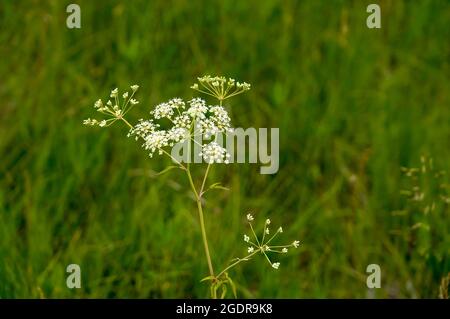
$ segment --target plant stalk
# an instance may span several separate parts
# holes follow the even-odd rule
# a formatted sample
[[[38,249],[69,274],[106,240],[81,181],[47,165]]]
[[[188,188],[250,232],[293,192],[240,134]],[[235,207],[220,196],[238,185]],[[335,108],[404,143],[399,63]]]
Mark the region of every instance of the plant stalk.
[[[201,230],[205,253],[208,265],[209,271],[211,277],[214,277],[214,272],[210,255],[205,225],[204,220],[203,208],[202,207],[201,198],[198,193],[193,182],[189,167],[188,165],[186,172],[189,180],[189,182],[196,199],[198,211]]]

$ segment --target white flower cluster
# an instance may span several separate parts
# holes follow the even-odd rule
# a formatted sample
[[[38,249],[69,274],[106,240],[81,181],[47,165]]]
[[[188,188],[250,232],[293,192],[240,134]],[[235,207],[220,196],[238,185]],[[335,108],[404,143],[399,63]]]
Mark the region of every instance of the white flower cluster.
[[[213,141],[213,142],[210,143],[203,146],[202,151],[199,155],[203,157],[206,162],[210,164],[217,163],[223,163],[228,164],[229,162],[230,154],[227,153],[226,149],[222,147],[217,143]]]
[[[213,96],[222,101],[233,96],[240,94],[246,91],[250,90],[250,84],[243,82],[238,82],[231,78],[226,78],[222,76],[213,76],[208,75],[201,77],[197,78],[199,83],[195,83],[190,87],[193,89],[208,95]]]
[[[282,227],[279,227],[277,231],[269,238],[266,237],[266,235],[270,234],[269,226],[271,223],[271,219],[266,219],[264,226],[263,233],[261,239],[257,236],[252,225],[252,221],[254,221],[254,217],[249,213],[246,217],[250,227],[254,240],[253,242],[248,235],[244,234],[244,242],[251,245],[247,249],[248,256],[245,256],[247,260],[257,253],[259,252],[264,255],[270,264],[274,269],[278,269],[280,265],[280,262],[272,262],[267,253],[275,253],[284,254],[288,252],[288,248],[292,247],[297,248],[299,247],[300,243],[297,239],[290,244],[286,245],[272,245],[271,243],[278,234],[283,233]]]
[[[172,99],[167,102],[162,103],[156,106],[154,110],[150,112],[154,117],[156,119],[166,118],[171,119],[174,114],[174,110],[178,110],[186,108],[185,107],[185,103],[182,99],[178,98],[173,98],[175,99]]]
[[[89,118],[83,121],[83,124],[92,126],[96,126],[105,127],[109,126],[118,120],[121,120],[126,113],[135,105],[139,103],[133,96],[140,86],[137,85],[131,85],[131,96],[128,91],[122,94],[123,101],[120,100],[118,88],[113,89],[110,94],[110,99],[104,104],[101,99],[97,100],[94,104],[94,108],[99,112],[107,116],[107,119],[99,120]]]
[[[157,105],[150,113],[153,118],[146,120],[141,119],[134,127],[124,117],[133,106],[139,103],[133,96],[140,86],[131,85],[131,92],[124,92],[121,96],[117,87],[110,92],[110,99],[104,104],[101,99],[94,103],[94,108],[99,112],[109,117],[101,120],[87,118],[83,124],[94,126],[107,127],[119,120],[123,121],[131,128],[128,134],[129,137],[133,137],[137,140],[140,138],[144,140],[143,148],[149,151],[151,158],[155,152],[159,154],[167,153],[172,157],[164,148],[173,146],[175,143],[194,140],[199,136],[209,139],[221,133],[232,132],[231,121],[227,111],[222,106],[222,101],[226,99],[249,90],[251,84],[238,82],[233,79],[220,76],[212,77],[208,75],[198,78],[199,84],[195,84],[191,87],[198,91],[217,98],[221,105],[208,105],[202,98],[194,98],[187,102],[179,98],[174,98],[166,102]],[[229,163],[230,157],[225,148],[221,147],[215,140],[207,144],[203,144],[199,155],[208,163]],[[173,126],[162,130],[158,120],[169,122]]]
[[[153,154],[157,151],[159,155],[163,155],[163,148],[168,146],[172,146],[176,143],[185,141],[189,137],[187,129],[180,127],[175,126],[167,130],[159,130],[159,124],[155,124],[152,120],[143,120],[141,119],[138,124],[133,127],[128,134],[128,137],[134,136],[137,141],[139,137],[144,140],[143,148],[149,151],[149,156],[153,158]]]
[[[144,138],[145,142],[143,145],[144,149],[149,150],[150,152],[150,157],[152,157],[154,153],[157,149],[160,156],[163,153],[162,148],[168,145],[169,143],[169,139],[167,135],[167,132],[163,130],[159,130],[149,134]]]
[[[190,106],[189,108],[186,112],[191,118],[198,121],[206,118],[206,114],[208,110],[208,106],[207,108],[206,103],[203,99],[199,98],[194,98],[188,102]]]
[[[140,119],[138,123],[132,128],[128,134],[128,137],[133,136],[134,136],[137,141],[139,137],[145,139],[145,137],[154,132],[158,129],[159,125],[160,124],[156,124],[151,120],[146,120]]]
[[[154,153],[163,154],[163,147],[172,146],[176,143],[190,140],[199,135],[209,138],[219,133],[224,133],[231,130],[231,121],[226,110],[220,106],[209,106],[202,98],[194,98],[186,103],[181,98],[175,98],[158,105],[149,113],[154,117],[148,120],[140,120],[130,131],[128,136],[133,136],[137,139],[141,137],[144,141],[143,148],[149,151],[149,155],[152,157]],[[224,148],[214,141],[202,146],[202,150],[200,154],[207,163],[229,163],[230,156]],[[167,129],[160,129],[160,125],[155,122],[166,118],[172,126]]]
[[[230,121],[231,121],[227,111],[221,106],[212,106],[209,110],[212,116],[209,118],[204,118],[198,121],[197,126],[201,133],[207,138],[220,132],[231,132]]]

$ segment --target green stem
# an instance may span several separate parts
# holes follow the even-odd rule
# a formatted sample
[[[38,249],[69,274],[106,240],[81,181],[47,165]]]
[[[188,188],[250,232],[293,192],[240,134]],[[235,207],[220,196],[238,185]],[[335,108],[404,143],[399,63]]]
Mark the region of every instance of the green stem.
[[[209,250],[208,242],[207,238],[205,225],[204,220],[204,216],[201,202],[201,198],[198,193],[193,182],[189,166],[188,166],[186,170],[186,171],[189,181],[191,187],[196,199],[199,217],[201,230],[205,253],[208,265],[209,271],[211,277],[215,277]]]
[[[207,238],[203,211],[201,202],[201,198],[195,187],[190,171],[189,161],[188,159],[187,167],[183,166],[182,164],[177,161],[176,162],[186,171],[189,181],[191,187],[196,199],[199,217],[203,242],[207,261],[210,274],[210,276],[215,277],[209,250],[208,242]],[[206,180],[207,174],[209,170],[209,164],[206,172],[202,186],[202,191]],[[131,128],[133,128],[131,124],[123,118],[120,118]],[[170,156],[173,160],[173,157],[169,154],[163,150],[163,152]]]
[[[200,190],[199,194],[200,198],[203,194],[205,185],[209,171],[210,167],[211,164],[209,162],[203,179],[203,180]]]
[[[249,221],[250,228],[253,234],[258,245],[258,246],[262,246],[262,243],[260,243],[256,234],[253,228],[251,223]]]
[[[223,270],[217,275],[217,278],[220,278],[221,274],[222,275],[228,270],[232,268],[237,265],[243,261],[248,261],[249,259],[250,258],[257,253],[261,251],[258,249],[254,251],[254,252],[243,258],[238,260],[235,262],[231,264]]]
[[[124,123],[128,125],[130,129],[134,127],[123,117],[118,118],[121,119]]]

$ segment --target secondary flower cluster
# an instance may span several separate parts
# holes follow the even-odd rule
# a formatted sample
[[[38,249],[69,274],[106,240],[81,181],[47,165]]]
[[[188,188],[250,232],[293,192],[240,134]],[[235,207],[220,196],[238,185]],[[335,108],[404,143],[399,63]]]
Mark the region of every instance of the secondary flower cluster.
[[[171,147],[177,143],[194,140],[196,136],[201,136],[207,139],[220,133],[225,133],[231,130],[231,121],[226,110],[221,106],[209,106],[202,98],[194,98],[187,102],[179,98],[175,98],[166,102],[159,104],[150,112],[152,118],[145,120],[141,119],[130,131],[128,136],[133,136],[137,139],[141,137],[144,141],[143,148],[148,151],[151,158],[156,151],[160,155],[167,152],[163,148]],[[214,141],[209,143],[202,145],[202,150],[200,154],[207,163],[228,163],[230,156],[224,148]],[[169,128],[165,129],[160,129],[161,125],[156,122],[164,119],[168,120]]]
[[[290,244],[286,245],[273,245],[271,244],[278,234],[282,234],[284,228],[280,227],[273,233],[271,237],[267,236],[271,233],[269,227],[271,223],[271,219],[266,219],[264,226],[263,233],[260,239],[257,235],[252,225],[254,218],[251,214],[247,214],[247,220],[249,224],[252,234],[254,238],[254,242],[248,235],[244,234],[244,241],[250,245],[247,249],[248,256],[243,259],[247,260],[257,253],[259,252],[264,255],[268,262],[274,269],[278,269],[280,265],[280,262],[272,262],[267,253],[276,253],[283,254],[288,253],[288,249],[291,247],[298,248],[300,243],[297,239]]]
[[[221,101],[244,92],[250,90],[250,84],[243,82],[237,82],[231,78],[226,78],[222,76],[216,76],[212,77],[209,75],[197,78],[199,83],[196,83],[191,86],[191,88],[205,94],[215,97]]]
[[[110,95],[110,99],[104,104],[101,99],[97,100],[94,105],[94,108],[99,112],[107,116],[109,118],[100,120],[94,119],[89,118],[83,121],[83,124],[92,126],[96,126],[105,127],[109,126],[118,120],[123,119],[124,115],[135,105],[139,103],[133,96],[140,86],[137,85],[131,85],[131,95],[128,91],[122,94],[122,102],[119,96],[118,87],[111,91]]]

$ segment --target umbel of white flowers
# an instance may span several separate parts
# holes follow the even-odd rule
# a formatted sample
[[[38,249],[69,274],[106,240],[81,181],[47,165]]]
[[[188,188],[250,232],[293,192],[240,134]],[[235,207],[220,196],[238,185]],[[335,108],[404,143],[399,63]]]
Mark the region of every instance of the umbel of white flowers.
[[[216,98],[220,101],[223,101],[227,99],[242,93],[251,89],[251,85],[245,82],[238,82],[231,78],[226,78],[222,76],[216,76],[212,77],[206,74],[205,76],[197,78],[199,83],[196,83],[191,86],[191,88],[204,94],[212,96]]]
[[[169,153],[165,148],[174,146],[177,143],[189,140],[193,141],[196,136],[200,135],[207,139],[220,133],[224,133],[232,131],[230,118],[226,110],[220,105],[207,105],[203,99],[199,98],[194,98],[186,102],[179,98],[174,98],[166,102],[158,104],[150,113],[151,118],[145,120],[141,118],[138,123],[130,129],[128,136],[143,140],[143,148],[149,152],[150,158],[156,153],[160,155]],[[118,97],[119,93],[117,89],[113,90],[110,95],[113,99],[113,103],[110,99],[105,105],[100,99],[95,103],[94,108],[99,112],[110,117],[104,120],[88,119],[83,122],[87,125],[97,125],[101,127],[105,127],[109,126],[118,120],[122,120],[126,121],[123,116],[135,105],[140,102],[132,98],[139,86],[132,86],[132,93],[130,97],[127,91],[122,95],[123,99],[122,104]],[[202,144],[202,149],[199,155],[203,157],[205,161],[210,164],[217,163],[229,163],[230,156],[226,150],[216,142],[214,141],[206,144]],[[163,130],[158,122],[165,119],[169,123],[169,127]]]
[[[89,118],[83,121],[83,124],[93,126],[97,125],[101,127],[106,127],[111,125],[118,120],[124,120],[124,116],[132,109],[132,107],[139,103],[136,99],[133,98],[134,94],[135,94],[139,87],[138,85],[131,85],[131,95],[128,91],[122,94],[122,102],[119,96],[118,88],[113,89],[110,94],[110,99],[104,104],[101,99],[97,100],[94,105],[95,109],[102,114],[107,116],[107,119],[99,120]]]
[[[254,240],[251,240],[249,235],[244,234],[244,241],[250,245],[247,249],[248,256],[242,259],[244,260],[248,260],[252,257],[258,252],[264,255],[266,259],[269,263],[274,269],[278,269],[280,265],[280,262],[272,262],[267,253],[274,253],[283,254],[288,253],[288,248],[292,247],[297,248],[299,247],[300,243],[297,239],[290,244],[286,245],[273,245],[272,242],[277,236],[279,234],[283,232],[283,228],[279,227],[277,230],[270,238],[266,236],[270,234],[269,226],[271,223],[271,219],[266,219],[264,226],[263,233],[261,238],[257,236],[252,225],[254,218],[251,214],[247,214],[247,220],[251,230]]]
[[[131,129],[128,136],[133,136],[137,139],[142,138],[144,142],[143,146],[149,153],[151,158],[156,151],[160,155],[164,153],[164,148],[173,146],[177,143],[189,140],[193,141],[196,136],[200,135],[207,139],[220,133],[225,133],[231,131],[231,121],[227,111],[221,106],[217,105],[209,106],[202,98],[194,98],[186,102],[179,98],[175,98],[157,105],[154,110],[150,112],[152,118],[145,120],[141,119],[138,124]],[[202,145],[202,150],[200,154],[207,163],[229,163],[229,155],[225,148],[221,147],[217,142],[213,141]],[[169,127],[165,129],[160,129],[160,125],[156,121],[165,119],[168,120]]]

